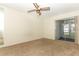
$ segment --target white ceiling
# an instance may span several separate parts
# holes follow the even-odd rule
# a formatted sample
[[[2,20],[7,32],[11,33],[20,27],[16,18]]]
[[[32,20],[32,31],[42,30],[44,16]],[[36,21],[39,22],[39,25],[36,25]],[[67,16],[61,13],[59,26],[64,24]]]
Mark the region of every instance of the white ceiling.
[[[56,15],[60,14],[74,11],[78,11],[79,9],[79,3],[38,3],[40,6],[41,7],[49,6],[51,9],[49,13],[49,11],[45,13],[47,14],[47,13],[51,14]],[[31,9],[34,9],[34,7],[32,3],[5,3],[1,5],[6,5],[6,6],[14,8],[24,12],[26,12]]]

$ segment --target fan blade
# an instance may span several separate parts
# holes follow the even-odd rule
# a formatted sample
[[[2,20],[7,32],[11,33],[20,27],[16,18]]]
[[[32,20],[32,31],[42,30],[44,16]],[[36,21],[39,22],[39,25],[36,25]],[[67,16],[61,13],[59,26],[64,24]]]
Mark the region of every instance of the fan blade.
[[[37,3],[33,3],[33,4],[37,10],[39,7],[39,5]]]
[[[45,8],[40,8],[41,11],[46,11],[50,10],[50,7],[43,7]]]
[[[32,10],[27,11],[30,13],[31,12],[37,11],[34,9]]]

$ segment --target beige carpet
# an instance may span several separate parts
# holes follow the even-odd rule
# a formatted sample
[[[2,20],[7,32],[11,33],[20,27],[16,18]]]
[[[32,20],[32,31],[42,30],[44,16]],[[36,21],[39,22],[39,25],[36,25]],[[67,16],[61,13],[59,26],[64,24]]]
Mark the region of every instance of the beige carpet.
[[[70,55],[74,56],[72,55],[79,55],[79,45],[75,44],[71,42],[63,41],[56,40],[42,39],[38,39],[40,40],[36,40],[24,43],[16,45],[9,47],[4,48],[0,48],[0,55],[7,55],[5,56],[9,55],[12,56],[10,55],[15,56],[55,56],[53,55],[57,56],[58,54],[58,56],[63,55],[68,55],[66,56]]]

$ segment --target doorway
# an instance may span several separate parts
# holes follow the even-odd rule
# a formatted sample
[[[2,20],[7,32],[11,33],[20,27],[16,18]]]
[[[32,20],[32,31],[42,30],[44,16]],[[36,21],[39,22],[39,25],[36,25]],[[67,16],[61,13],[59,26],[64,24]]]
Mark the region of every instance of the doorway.
[[[68,19],[58,20],[56,22],[56,39],[61,40],[69,41],[74,42],[75,40],[75,19],[73,18],[66,18]]]

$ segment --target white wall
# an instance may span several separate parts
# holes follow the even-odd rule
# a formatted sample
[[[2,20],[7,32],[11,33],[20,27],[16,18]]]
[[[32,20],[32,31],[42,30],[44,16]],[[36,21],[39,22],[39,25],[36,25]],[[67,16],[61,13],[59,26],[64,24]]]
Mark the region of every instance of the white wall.
[[[45,38],[54,39],[54,26],[55,28],[54,24],[55,26],[54,18],[52,21],[50,17],[48,17],[48,18],[44,20],[44,36]]]
[[[37,39],[42,38],[43,34],[42,33],[43,24],[42,26],[43,20],[41,23],[41,19],[42,17],[35,15],[24,13],[15,9],[7,7],[4,7],[5,15],[4,24],[5,22],[4,27],[4,46],[9,46],[15,44],[21,43],[33,40]]]
[[[45,21],[44,35],[45,33],[44,37],[55,40],[55,34],[56,24],[56,20],[60,20],[64,18],[72,17],[75,16],[79,16],[79,11],[72,11],[74,12],[66,13],[62,14],[53,16],[52,14],[52,18],[51,16],[49,20],[49,18],[47,19],[45,19],[44,23]]]

